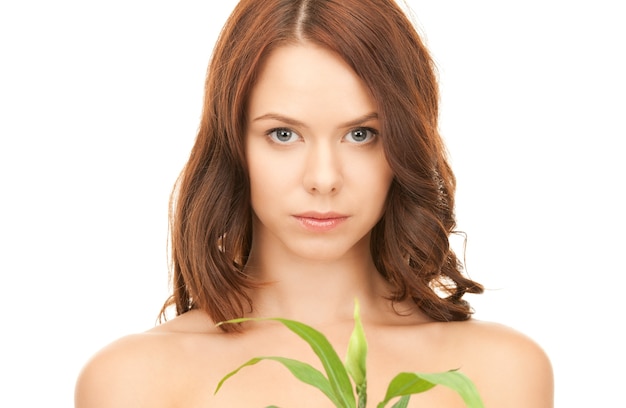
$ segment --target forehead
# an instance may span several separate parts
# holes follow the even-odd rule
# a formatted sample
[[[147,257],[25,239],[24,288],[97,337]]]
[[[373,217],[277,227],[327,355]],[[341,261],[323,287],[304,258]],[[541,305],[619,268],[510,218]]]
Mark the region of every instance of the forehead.
[[[328,111],[357,116],[376,111],[376,105],[368,89],[361,79],[339,55],[325,48],[309,43],[298,43],[278,47],[271,52],[261,67],[257,80],[250,95],[249,112],[252,116],[273,111],[298,117],[307,115],[314,112]]]

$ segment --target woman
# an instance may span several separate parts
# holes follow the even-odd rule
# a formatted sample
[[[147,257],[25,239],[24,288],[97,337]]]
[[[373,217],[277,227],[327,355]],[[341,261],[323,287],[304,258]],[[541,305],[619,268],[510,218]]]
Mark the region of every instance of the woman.
[[[438,130],[438,91],[431,58],[408,19],[392,0],[241,0],[219,37],[208,71],[203,114],[199,134],[173,196],[172,227],[173,296],[163,308],[175,305],[177,316],[144,333],[126,336],[97,353],[84,369],[76,386],[76,407],[259,407],[275,404],[282,407],[326,407],[331,405],[320,392],[295,380],[282,365],[267,363],[246,369],[230,379],[216,395],[212,394],[221,377],[252,357],[274,355],[300,359],[316,366],[315,356],[302,341],[280,325],[262,323],[216,326],[217,322],[238,317],[280,317],[298,320],[323,331],[337,350],[345,350],[353,325],[353,301],[358,297],[368,342],[368,391],[370,402],[382,401],[388,380],[401,371],[437,372],[458,368],[474,381],[487,407],[552,407],[552,371],[546,354],[531,340],[512,329],[471,319],[471,310],[462,295],[482,292],[482,287],[462,274],[461,266],[447,241],[454,228],[454,180]],[[463,407],[463,402],[453,391],[438,387],[412,397],[410,406]]]

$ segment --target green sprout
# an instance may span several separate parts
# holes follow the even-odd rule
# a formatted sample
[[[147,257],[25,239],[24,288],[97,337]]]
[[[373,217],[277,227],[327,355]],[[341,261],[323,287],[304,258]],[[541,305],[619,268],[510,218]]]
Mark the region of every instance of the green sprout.
[[[251,359],[223,377],[218,384],[215,391],[216,394],[227,379],[231,377],[245,367],[254,365],[264,360],[272,360],[280,363],[288,369],[297,379],[318,389],[327,396],[337,408],[365,408],[367,400],[366,360],[367,354],[367,342],[361,321],[358,301],[355,301],[354,317],[355,325],[350,338],[345,363],[342,362],[337,353],[324,335],[311,327],[297,321],[279,318],[242,318],[225,321],[220,324],[254,321],[276,321],[281,323],[294,333],[306,341],[320,360],[325,374],[308,364],[294,359],[273,356],[257,357]],[[390,381],[383,401],[377,404],[377,408],[385,408],[392,400],[399,398],[391,408],[406,408],[411,395],[427,391],[438,385],[446,386],[459,394],[468,408],[484,408],[481,398],[473,382],[458,370],[450,370],[444,372],[432,373],[401,372]],[[272,405],[265,408],[278,408]]]

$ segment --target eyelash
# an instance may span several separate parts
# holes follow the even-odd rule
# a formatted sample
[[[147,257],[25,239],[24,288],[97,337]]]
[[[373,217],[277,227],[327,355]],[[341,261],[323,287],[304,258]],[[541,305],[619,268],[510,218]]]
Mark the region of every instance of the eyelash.
[[[266,134],[271,141],[278,144],[288,144],[296,141],[283,141],[279,140],[277,136],[279,132],[286,132],[290,133],[290,136],[296,136],[301,139],[301,136],[289,128],[280,127],[278,128],[273,128],[267,131]],[[371,134],[370,138],[362,142],[349,142],[351,143],[364,145],[369,143],[378,136],[378,130],[368,127],[358,127],[351,130],[344,135],[342,139],[347,137],[355,132],[360,131]]]
[[[372,134],[370,138],[362,142],[355,142],[356,144],[360,144],[364,145],[372,142],[372,140],[376,138],[378,135],[378,131],[372,128],[368,127],[358,127],[349,131],[344,137],[344,138],[353,133],[357,131],[363,131],[367,134],[368,133]]]
[[[277,139],[277,133],[280,132],[288,132],[292,135],[297,135],[295,136],[301,137],[297,133],[290,129],[282,127],[278,127],[280,128],[273,128],[267,131],[267,135],[272,142],[279,144],[287,144],[291,142],[289,141],[282,141]]]

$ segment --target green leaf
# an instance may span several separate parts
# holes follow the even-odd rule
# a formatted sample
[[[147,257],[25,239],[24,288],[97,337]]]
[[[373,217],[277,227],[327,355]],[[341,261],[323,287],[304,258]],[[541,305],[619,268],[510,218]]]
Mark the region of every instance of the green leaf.
[[[399,396],[408,396],[426,391],[437,385],[422,379],[417,374],[411,373],[400,373],[393,378],[388,387],[384,400],[376,406],[378,408],[382,408],[392,399]]]
[[[366,369],[367,343],[364,331],[360,317],[359,301],[355,301],[354,316],[355,325],[349,341],[345,366],[346,366],[347,371],[354,381],[357,387],[365,383],[366,379]]]
[[[354,408],[356,403],[349,376],[340,358],[326,337],[320,332],[307,325],[296,321],[280,318],[238,318],[223,323],[239,323],[247,321],[277,321],[281,323],[308,343],[320,360],[328,378],[334,398],[330,398],[338,408]]]
[[[237,373],[243,368],[249,366],[254,365],[263,360],[271,360],[276,361],[284,365],[296,378],[305,383],[313,386],[317,388],[321,391],[337,406],[337,403],[329,382],[327,379],[321,372],[310,365],[299,361],[282,357],[268,356],[266,357],[257,357],[251,359],[223,377],[219,383],[214,393],[217,393],[225,381]]]
[[[423,392],[428,390],[437,385],[442,385],[452,389],[460,395],[468,408],[485,408],[478,392],[474,385],[468,377],[456,370],[450,370],[450,371],[438,373],[401,373],[394,377],[389,385],[384,401],[377,405],[378,408],[382,408],[393,398],[400,396],[406,396]]]
[[[448,387],[457,392],[461,397],[468,408],[484,408],[483,402],[477,389],[472,381],[464,374],[456,370],[451,370],[451,371],[440,373],[424,373],[420,374],[421,377],[431,382]]]
[[[393,408],[407,408],[410,397],[411,396],[407,395],[400,398],[392,407]]]
[[[324,368],[331,386],[338,402],[337,407],[351,408],[355,408],[355,400],[350,380],[343,364],[333,347],[324,335],[311,327],[299,322],[291,320],[277,318],[270,320],[275,320],[280,322],[308,343],[320,360]]]
[[[358,301],[355,298],[354,317],[355,324],[349,342],[346,359],[345,366],[348,373],[355,383],[357,394],[359,408],[365,408],[367,399],[366,365],[367,349],[367,343],[363,326],[360,317],[360,309]]]

